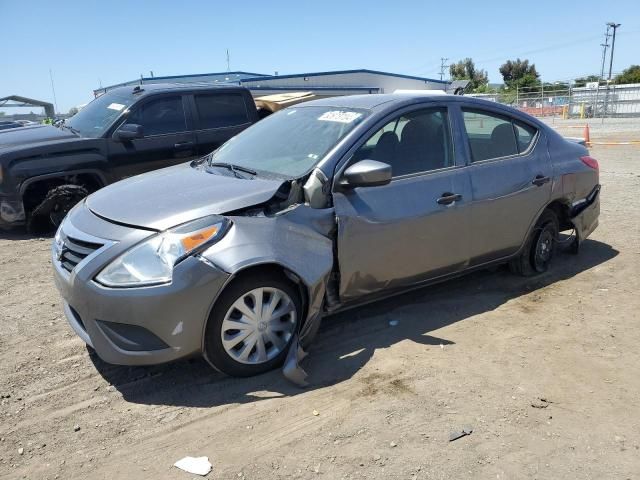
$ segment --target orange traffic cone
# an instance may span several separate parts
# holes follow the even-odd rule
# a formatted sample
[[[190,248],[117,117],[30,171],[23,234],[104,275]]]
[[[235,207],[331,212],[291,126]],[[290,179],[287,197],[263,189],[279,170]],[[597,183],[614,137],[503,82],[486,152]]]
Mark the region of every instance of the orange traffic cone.
[[[584,130],[583,137],[584,135],[584,140],[587,146],[590,146],[590,133],[589,124],[586,124]]]

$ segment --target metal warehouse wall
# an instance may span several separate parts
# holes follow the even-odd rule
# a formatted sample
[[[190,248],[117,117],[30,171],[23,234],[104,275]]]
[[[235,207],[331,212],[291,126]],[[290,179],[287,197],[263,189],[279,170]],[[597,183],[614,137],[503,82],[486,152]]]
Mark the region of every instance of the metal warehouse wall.
[[[431,82],[427,80],[415,79],[392,75],[388,75],[365,72],[358,72],[354,73],[329,74],[302,76],[288,76],[270,77],[266,79],[250,80],[244,80],[241,84],[251,89],[266,89],[276,87],[280,89],[291,88],[312,90],[315,88],[358,87],[362,88],[375,89],[375,93],[391,93],[398,89],[413,89],[417,90],[428,89],[442,89],[445,84],[437,82]],[[336,94],[349,94],[344,91],[336,90]]]

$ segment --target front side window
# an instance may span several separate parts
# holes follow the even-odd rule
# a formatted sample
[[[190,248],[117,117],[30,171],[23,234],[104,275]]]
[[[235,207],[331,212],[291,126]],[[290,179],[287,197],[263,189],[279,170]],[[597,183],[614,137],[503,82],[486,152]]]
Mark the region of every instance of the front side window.
[[[144,135],[149,136],[161,135],[184,132],[187,130],[184,110],[181,96],[170,96],[151,100],[145,103],[131,113],[126,122],[128,124],[138,124],[142,126]]]
[[[515,155],[524,152],[532,143],[537,130],[530,126],[507,117],[483,111],[463,109],[463,118],[473,162]]]
[[[246,106],[244,98],[241,94],[211,94],[207,95],[195,95],[195,101],[201,129],[209,129],[241,125],[249,122]]]
[[[298,178],[309,172],[335,146],[357,125],[369,115],[369,110],[322,106],[301,106],[287,108],[271,115],[245,130],[227,142],[209,156],[209,163],[225,163],[292,178]]]
[[[372,159],[391,165],[394,177],[449,167],[453,165],[453,152],[447,112],[445,108],[433,108],[408,113],[396,118],[385,125],[371,136],[360,148],[355,154],[351,162],[367,159]]]

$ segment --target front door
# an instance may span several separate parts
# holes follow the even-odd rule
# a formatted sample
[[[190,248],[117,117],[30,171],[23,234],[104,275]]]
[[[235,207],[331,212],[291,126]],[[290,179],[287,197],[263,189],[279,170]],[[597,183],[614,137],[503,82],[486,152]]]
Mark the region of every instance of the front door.
[[[194,132],[189,128],[182,95],[173,95],[153,98],[134,108],[127,117],[125,123],[142,125],[144,137],[130,141],[121,141],[109,140],[109,160],[116,175],[120,179],[149,171],[174,165],[196,158],[197,152]]]
[[[423,108],[400,115],[388,122],[368,139],[352,157],[349,164],[368,158],[392,165],[393,178],[389,185],[346,189],[334,193],[334,205],[338,222],[338,258],[340,273],[340,298],[345,302],[379,291],[408,285],[461,270],[468,263],[468,244],[466,232],[469,216],[468,207],[470,192],[466,169],[457,163],[454,156],[450,123],[447,108]]]
[[[514,254],[524,242],[531,224],[550,199],[552,183],[552,168],[545,141],[541,132],[533,126],[511,117],[485,110],[463,108],[462,112],[469,151],[469,172],[473,191],[470,230],[474,232],[471,247],[471,265],[478,265]]]

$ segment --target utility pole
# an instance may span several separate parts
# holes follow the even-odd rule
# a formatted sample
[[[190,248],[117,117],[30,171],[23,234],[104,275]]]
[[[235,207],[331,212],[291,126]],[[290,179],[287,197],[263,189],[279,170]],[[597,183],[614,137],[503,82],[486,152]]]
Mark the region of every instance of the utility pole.
[[[446,63],[449,59],[450,58],[441,57],[440,76],[440,80],[443,80],[445,69],[449,67],[449,65],[446,65]]]
[[[610,27],[611,26],[607,25],[607,29],[605,35],[605,43],[600,45],[603,47],[602,57],[601,68],[600,79],[604,81],[604,71],[606,59],[606,56],[607,50],[609,46],[608,41],[611,35],[610,34]]]
[[[611,50],[610,59],[609,72],[608,79],[610,82],[612,75],[612,67],[614,55],[615,40],[616,36],[616,32],[617,28],[621,26],[621,24],[617,24],[614,22],[608,22],[607,26],[612,28],[613,30],[612,39]]]
[[[54,101],[55,108],[55,112],[54,113],[58,111],[56,95],[54,85],[53,77],[51,68],[49,69],[51,85]]]

